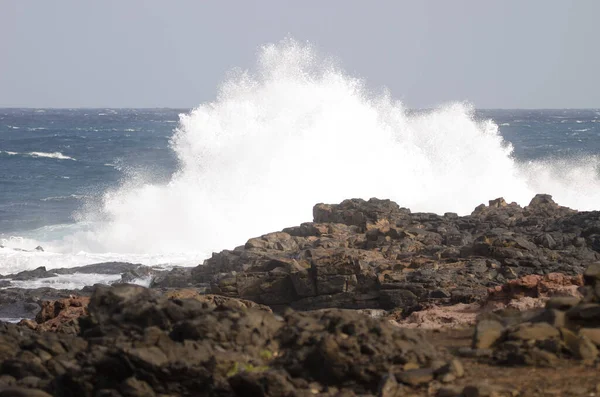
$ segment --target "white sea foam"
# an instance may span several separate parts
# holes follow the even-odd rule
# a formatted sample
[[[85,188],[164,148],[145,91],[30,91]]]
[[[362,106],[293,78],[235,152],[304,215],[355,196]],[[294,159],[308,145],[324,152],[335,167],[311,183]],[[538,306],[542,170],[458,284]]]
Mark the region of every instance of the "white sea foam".
[[[76,159],[65,155],[59,152],[28,152],[24,153],[8,151],[0,151],[0,153],[4,153],[10,155],[17,155],[30,157],[43,158],[50,158],[62,160],[69,160],[76,161]]]
[[[74,289],[81,288],[86,285],[92,285],[97,283],[106,284],[111,284],[121,279],[120,274],[89,274],[75,273],[71,274],[59,275],[52,277],[30,280],[25,280],[21,281],[17,280],[11,280],[11,287],[24,288],[36,288],[49,287],[57,289]]]
[[[53,196],[40,199],[42,201],[59,201],[71,199],[81,200],[84,199],[91,198],[90,196],[84,195],[70,194],[72,195],[64,196]]]
[[[30,152],[25,154],[28,155],[32,157],[51,158],[63,160],[71,160],[76,161],[76,159],[65,155],[59,152],[51,152],[53,153],[45,152]]]
[[[236,71],[223,83],[215,100],[201,105],[188,114],[183,115],[170,143],[180,162],[179,170],[166,185],[148,184],[134,175],[120,186],[105,193],[99,206],[91,206],[79,215],[82,222],[70,229],[38,231],[21,242],[10,241],[10,248],[44,246],[45,253],[15,253],[6,248],[1,272],[45,265],[49,267],[73,266],[109,260],[127,260],[142,263],[197,264],[211,252],[243,244],[248,238],[310,220],[313,204],[320,202],[336,203],[347,198],[389,198],[415,211],[470,213],[478,204],[500,196],[525,206],[536,193],[550,193],[560,204],[579,209],[595,209],[600,201],[599,158],[592,157],[519,163],[513,159],[511,146],[501,138],[496,124],[489,120],[477,120],[470,105],[462,103],[448,104],[427,112],[409,112],[388,93],[375,94],[366,89],[363,81],[350,77],[331,61],[320,59],[310,46],[287,40],[280,44],[265,46],[261,51],[256,72]]]

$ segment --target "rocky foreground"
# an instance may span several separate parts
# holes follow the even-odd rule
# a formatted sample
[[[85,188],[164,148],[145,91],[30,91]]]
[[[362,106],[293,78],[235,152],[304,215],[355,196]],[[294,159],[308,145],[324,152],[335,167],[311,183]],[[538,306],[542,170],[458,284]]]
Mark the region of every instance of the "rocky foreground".
[[[413,213],[388,200],[347,200],[338,205],[316,204],[313,222],[248,240],[246,245],[217,253],[197,268],[178,268],[169,272],[128,264],[101,264],[93,269],[119,269],[122,281],[109,286],[96,285],[80,291],[26,290],[11,287],[10,282],[37,277],[53,277],[57,272],[43,269],[4,277],[7,287],[0,291],[0,313],[31,313],[18,324],[0,324],[0,396],[368,396],[535,396],[600,395],[600,245],[600,212],[579,212],[557,205],[549,195],[537,195],[526,208],[497,199],[476,208],[471,215]],[[151,277],[150,289],[126,283],[141,277]]]

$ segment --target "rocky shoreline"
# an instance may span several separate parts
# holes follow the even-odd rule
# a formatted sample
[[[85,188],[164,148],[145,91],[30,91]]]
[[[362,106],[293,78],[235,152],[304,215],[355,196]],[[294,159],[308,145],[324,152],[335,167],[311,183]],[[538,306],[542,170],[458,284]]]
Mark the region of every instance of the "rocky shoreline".
[[[0,325],[0,396],[9,396],[351,396],[355,395],[402,396],[501,396],[600,395],[600,382],[595,379],[599,367],[600,325],[600,212],[579,212],[557,205],[549,195],[537,195],[526,208],[499,198],[476,208],[471,215],[415,213],[388,200],[347,200],[337,205],[317,204],[313,210],[314,221],[248,240],[245,245],[215,254],[198,267],[167,270],[126,263],[98,264],[75,269],[40,269],[0,277],[0,318],[25,318],[17,324]],[[13,283],[85,272],[116,275],[112,286],[94,285],[81,290],[19,289]],[[503,377],[513,368],[521,368],[509,380]],[[143,279],[149,288],[130,284]]]

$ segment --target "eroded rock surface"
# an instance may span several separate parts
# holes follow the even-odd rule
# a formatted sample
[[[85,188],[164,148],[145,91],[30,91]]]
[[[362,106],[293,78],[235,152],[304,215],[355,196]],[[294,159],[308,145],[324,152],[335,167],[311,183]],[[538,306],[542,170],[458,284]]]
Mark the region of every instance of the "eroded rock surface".
[[[545,366],[554,366],[559,359],[564,357],[577,359],[592,363],[598,359],[600,343],[600,262],[595,262],[588,267],[582,277],[585,284],[582,297],[576,296],[561,296],[551,298],[547,301],[544,309],[515,313],[511,316],[503,316],[503,313],[491,314],[477,324],[473,342],[473,349],[486,349],[493,348],[493,358],[501,364],[520,365],[527,364]],[[497,316],[493,320],[490,316]]]
[[[557,205],[549,195],[537,195],[527,207],[521,207],[498,198],[476,208],[471,215],[413,213],[389,200],[347,200],[337,205],[318,204],[314,208],[314,221],[248,240],[244,246],[214,254],[204,264],[193,269],[190,277],[194,286],[205,288],[216,294],[251,300],[278,309],[289,306],[299,310],[310,310],[333,307],[355,309],[401,309],[407,315],[430,304],[442,305],[467,304],[487,299],[489,290],[527,276],[545,280],[549,277],[570,277],[582,273],[586,266],[600,258],[600,212],[579,212]]]
[[[193,295],[168,296],[140,286],[122,284],[110,287],[98,286],[89,301],[88,314],[80,318],[77,335],[52,332],[37,332],[26,327],[9,324],[0,324],[0,379],[9,379],[10,386],[26,390],[23,395],[86,396],[232,396],[261,395],[268,396],[377,394],[383,382],[392,375],[395,383],[386,389],[418,388],[436,380],[461,376],[460,364],[438,351],[419,332],[392,326],[388,321],[373,318],[355,311],[332,309],[309,312],[289,312],[281,317],[254,303],[219,297],[203,299]],[[54,318],[56,307],[48,305],[39,316]],[[63,311],[78,304],[72,300],[63,304]]]

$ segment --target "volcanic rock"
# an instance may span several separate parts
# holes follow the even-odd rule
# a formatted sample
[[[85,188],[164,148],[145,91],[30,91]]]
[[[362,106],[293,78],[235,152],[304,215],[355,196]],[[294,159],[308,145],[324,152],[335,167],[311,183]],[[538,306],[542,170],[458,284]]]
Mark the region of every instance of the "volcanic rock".
[[[255,301],[282,312],[288,306],[300,311],[327,308],[402,310],[404,317],[431,305],[443,306],[461,303],[484,302],[489,297],[508,306],[513,296],[538,299],[540,303],[524,300],[521,306],[543,306],[547,297],[558,295],[578,296],[578,289],[583,283],[580,276],[588,265],[600,259],[600,234],[594,234],[597,226],[600,231],[600,214],[596,212],[579,212],[557,205],[549,195],[537,195],[525,209],[500,198],[478,207],[471,215],[413,213],[389,200],[346,200],[339,204],[318,204],[313,208],[314,221],[251,239],[243,246],[217,253],[193,270],[187,282],[198,288],[208,288],[212,293]],[[180,279],[181,270],[173,271],[173,277]]]
[[[377,393],[384,378],[390,373],[408,386],[426,383],[450,373],[460,373],[460,365],[441,354],[418,332],[399,328],[382,319],[376,319],[354,311],[332,309],[309,312],[287,312],[283,317],[274,315],[270,310],[252,303],[224,297],[202,297],[191,292],[172,292],[170,296],[140,286],[121,284],[110,287],[98,286],[89,300],[88,315],[79,318],[79,334],[33,331],[25,327],[0,323],[0,373],[14,377],[17,386],[22,388],[34,386],[42,392],[57,396],[108,396],[197,395],[198,390],[209,396],[245,395],[250,390],[267,395],[314,394],[314,390],[329,396],[328,390],[349,393]],[[38,319],[56,319],[66,310],[79,304],[75,297],[70,300],[46,304]],[[407,386],[396,385],[396,391]]]

